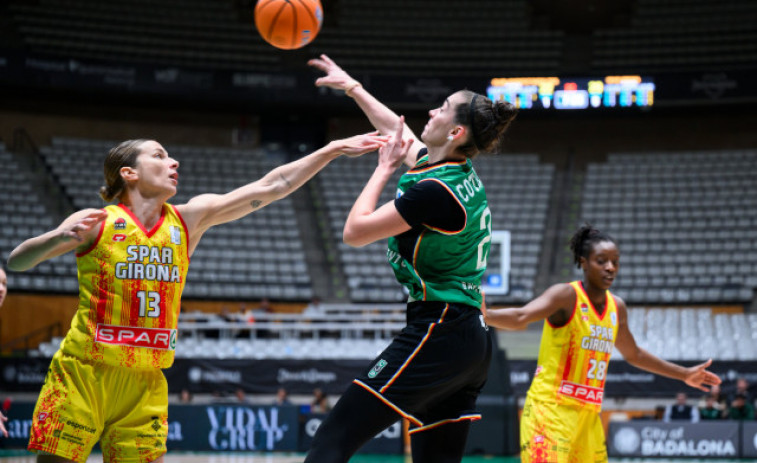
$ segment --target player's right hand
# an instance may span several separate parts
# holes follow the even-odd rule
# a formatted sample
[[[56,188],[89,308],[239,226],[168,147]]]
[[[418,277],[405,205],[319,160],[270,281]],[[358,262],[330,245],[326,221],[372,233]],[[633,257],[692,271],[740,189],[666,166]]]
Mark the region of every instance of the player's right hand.
[[[343,154],[349,157],[356,157],[369,152],[374,151],[379,149],[387,143],[389,137],[380,135],[378,131],[355,136],[337,141],[340,145],[339,151]]]
[[[403,140],[404,120],[404,116],[400,116],[397,121],[394,134],[390,137],[388,142],[379,149],[379,164],[389,166],[392,170],[400,166],[408,155],[410,149],[415,140],[411,139]]]
[[[339,90],[344,90],[356,83],[354,79],[326,55],[322,54],[319,58],[315,58],[308,61],[308,65],[312,66],[324,72],[326,75],[317,79],[314,84],[319,87],[327,87]]]
[[[103,210],[96,210],[76,222],[61,229],[61,236],[65,239],[73,239],[82,243],[86,238],[86,234],[107,218],[107,212]]]

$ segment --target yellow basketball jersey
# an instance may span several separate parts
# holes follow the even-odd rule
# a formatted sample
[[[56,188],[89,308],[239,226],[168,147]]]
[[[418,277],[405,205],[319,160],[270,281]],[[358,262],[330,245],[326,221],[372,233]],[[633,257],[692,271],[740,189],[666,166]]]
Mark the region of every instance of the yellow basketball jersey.
[[[88,250],[77,254],[78,279],[80,288],[78,308],[61,348],[64,353],[86,360],[117,366],[140,368],[169,368],[173,363],[181,296],[189,264],[189,246],[186,226],[175,207],[165,204],[157,225],[148,231],[125,205],[106,206],[107,218],[102,222],[99,236]]]
[[[606,307],[601,317],[589,299],[580,281],[570,283],[576,293],[576,301],[572,316],[568,323],[560,327],[554,327],[545,319],[536,372],[527,395],[536,400],[589,408],[599,412],[601,408],[608,365],[613,350],[618,328],[617,310],[614,298],[610,292],[606,291]]]

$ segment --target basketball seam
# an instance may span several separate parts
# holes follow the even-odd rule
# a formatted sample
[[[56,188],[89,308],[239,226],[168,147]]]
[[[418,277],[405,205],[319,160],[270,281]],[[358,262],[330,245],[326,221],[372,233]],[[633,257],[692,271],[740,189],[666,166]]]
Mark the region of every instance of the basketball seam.
[[[257,24],[257,16],[258,14],[262,14],[263,10],[269,5],[275,2],[277,0],[260,0],[260,1],[256,7],[255,12],[256,10],[256,26]],[[259,32],[263,35],[266,40],[270,40],[270,29],[267,34],[268,35],[264,35],[264,31],[260,30],[260,28],[258,28]]]
[[[283,5],[282,6],[271,21],[267,34],[268,39],[272,41],[272,36],[273,30],[279,17],[283,11],[283,10],[287,5],[291,5],[292,4],[288,2]]]
[[[298,11],[296,7],[288,1],[288,4],[292,5],[293,13],[293,20],[292,41],[291,46],[296,48],[298,41],[299,34],[298,33]]]
[[[304,1],[305,0],[295,0],[297,1],[301,4],[316,24],[317,25],[318,25],[318,21],[314,13]]]

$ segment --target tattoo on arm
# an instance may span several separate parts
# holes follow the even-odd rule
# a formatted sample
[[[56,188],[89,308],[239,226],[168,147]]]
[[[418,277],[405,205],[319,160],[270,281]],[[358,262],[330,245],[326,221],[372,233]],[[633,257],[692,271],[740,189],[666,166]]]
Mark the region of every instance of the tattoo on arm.
[[[253,209],[257,209],[262,203],[262,201],[256,199],[251,201],[251,205]]]
[[[280,175],[281,179],[286,183],[287,187],[290,187],[291,189],[291,184],[281,173]]]

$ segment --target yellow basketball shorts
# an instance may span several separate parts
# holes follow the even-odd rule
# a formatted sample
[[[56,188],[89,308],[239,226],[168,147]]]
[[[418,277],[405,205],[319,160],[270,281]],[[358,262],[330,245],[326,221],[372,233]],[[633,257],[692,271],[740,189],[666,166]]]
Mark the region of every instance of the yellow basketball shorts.
[[[85,462],[94,445],[100,441],[104,462],[151,462],[166,453],[168,398],[167,382],[161,370],[140,370],[86,362],[58,351],[52,360],[34,411],[28,449],[33,452],[51,454],[79,462]]]
[[[535,400],[527,397],[521,418],[520,429],[521,463],[606,463],[608,459],[604,431],[599,414],[595,411]]]

